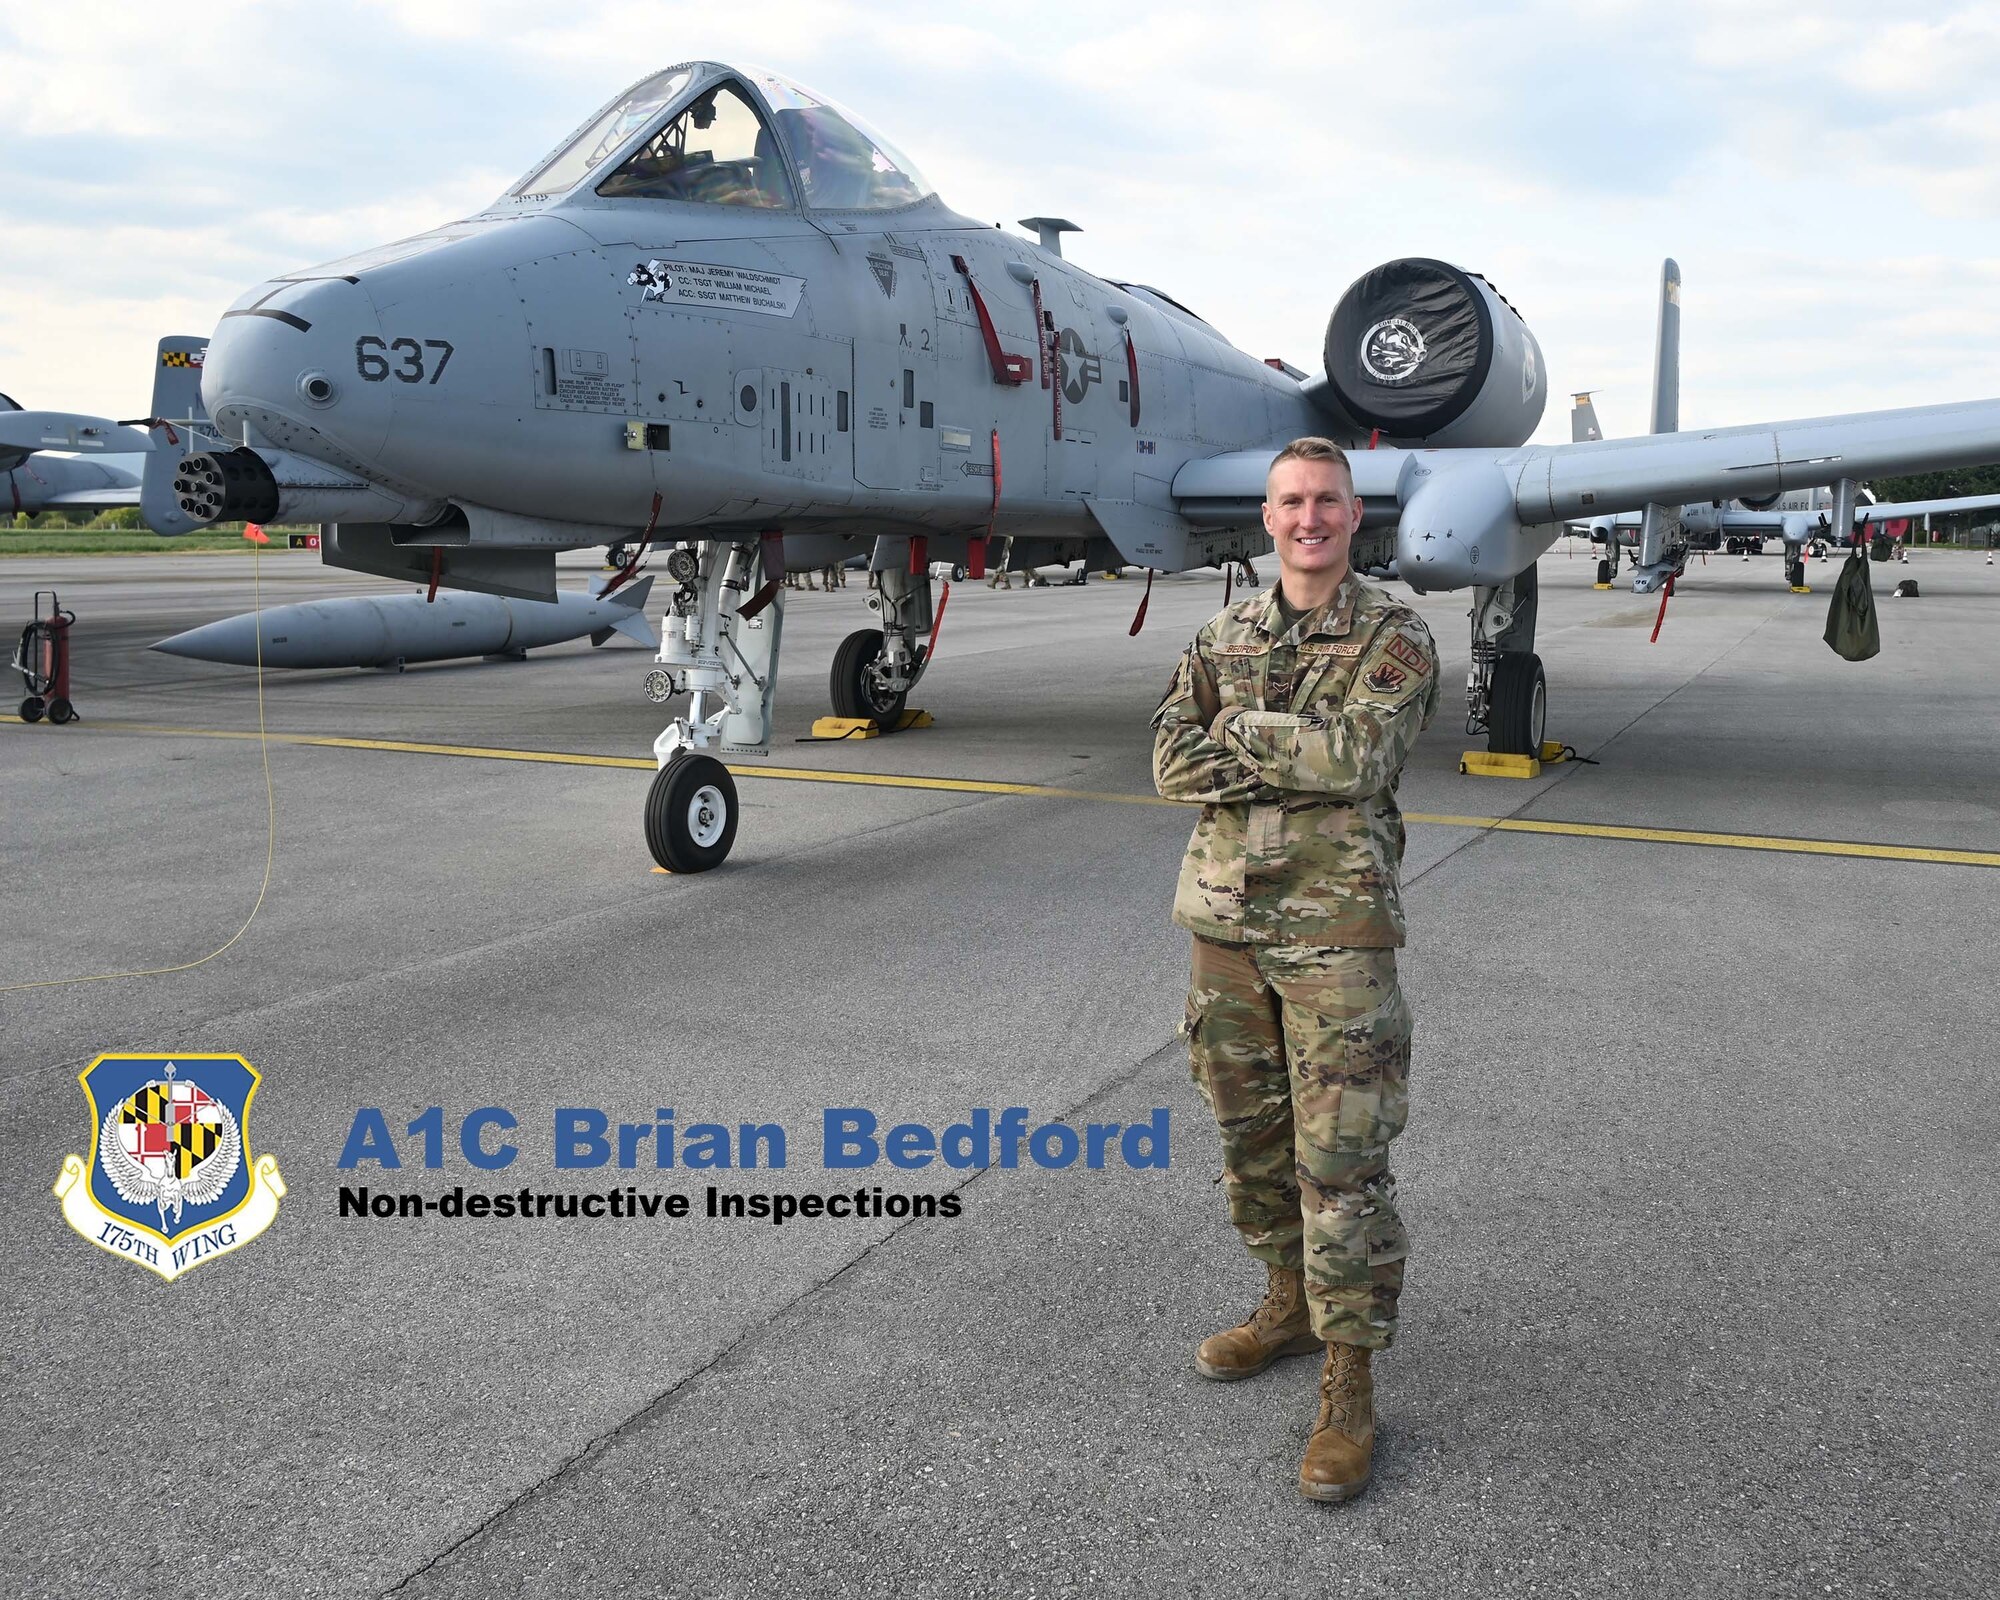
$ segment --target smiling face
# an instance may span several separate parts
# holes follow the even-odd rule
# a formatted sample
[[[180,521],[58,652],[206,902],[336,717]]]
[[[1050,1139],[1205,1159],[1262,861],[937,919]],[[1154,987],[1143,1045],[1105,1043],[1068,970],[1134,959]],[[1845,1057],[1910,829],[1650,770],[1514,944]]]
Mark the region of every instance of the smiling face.
[[[1271,470],[1262,511],[1265,527],[1276,547],[1286,599],[1295,606],[1315,607],[1328,601],[1347,573],[1351,542],[1363,510],[1345,466],[1335,461],[1291,458],[1278,461]]]

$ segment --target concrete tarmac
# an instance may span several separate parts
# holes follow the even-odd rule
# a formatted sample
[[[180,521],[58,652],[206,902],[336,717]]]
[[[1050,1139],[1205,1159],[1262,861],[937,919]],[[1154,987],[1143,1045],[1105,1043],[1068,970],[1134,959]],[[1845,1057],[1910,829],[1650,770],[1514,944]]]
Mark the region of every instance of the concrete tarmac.
[[[2000,569],[1946,553],[1875,571],[1884,652],[1854,666],[1820,642],[1835,564],[1789,595],[1775,558],[1696,565],[1649,645],[1658,599],[1591,589],[1592,563],[1558,550],[1542,563],[1551,731],[1589,757],[1525,782],[1460,776],[1466,597],[1420,599],[1445,658],[1446,704],[1404,777],[1410,833],[1404,980],[1418,1019],[1411,1126],[1395,1150],[1413,1249],[1398,1345],[1380,1361],[1377,1481],[1346,1507],[1303,1502],[1293,1480],[1315,1405],[1310,1360],[1226,1387],[1197,1376],[1192,1345],[1250,1310],[1263,1281],[1223,1217],[1213,1136],[1178,1042],[1187,942],[1166,918],[1189,812],[1150,801],[1146,723],[1184,639],[1221,601],[1214,575],[1158,581],[1143,633],[1126,636],[1141,582],[1003,592],[955,584],[921,703],[937,725],[884,740],[804,744],[838,639],[868,622],[862,592],[788,595],[778,741],[758,768],[1038,786],[1057,795],[741,776],[742,831],[724,870],[686,879],[653,873],[639,830],[647,770],[564,758],[644,758],[663,718],[639,693],[651,654],[624,642],[407,671],[271,673],[260,697],[254,673],[148,654],[151,640],[251,606],[392,588],[325,570],[307,553],[18,561],[0,565],[0,622],[52,581],[78,616],[74,727],[0,725],[0,829],[11,913],[0,927],[0,1172],[16,1238],[0,1301],[8,1363],[0,1592],[66,1597],[160,1589],[205,1596],[1338,1594],[1343,1595],[1988,1596],[2000,1582],[1997,991],[2000,836]],[[242,1052],[263,1074],[248,1141],[277,1158],[290,1192],[263,1238],[168,1285],[71,1234],[49,1187],[92,1135],[76,1073],[107,1051]],[[1076,1125],[1171,1116],[1167,1169],[821,1170],[820,1113],[847,1105],[934,1127],[1013,1105]],[[602,1107],[613,1120],[783,1124],[784,1169],[557,1170],[556,1107]],[[343,1219],[342,1183],[403,1195],[621,1190],[691,1198],[687,1219]],[[707,1187],[725,1194],[955,1196],[958,1218],[759,1221],[704,1216]],[[488,1105],[519,1117],[513,1166],[481,1172],[456,1149],[457,1117]],[[381,1107],[407,1165],[338,1170],[358,1107]],[[450,1120],[440,1170],[402,1130],[432,1105]],[[542,762],[359,746],[358,741],[545,754]]]

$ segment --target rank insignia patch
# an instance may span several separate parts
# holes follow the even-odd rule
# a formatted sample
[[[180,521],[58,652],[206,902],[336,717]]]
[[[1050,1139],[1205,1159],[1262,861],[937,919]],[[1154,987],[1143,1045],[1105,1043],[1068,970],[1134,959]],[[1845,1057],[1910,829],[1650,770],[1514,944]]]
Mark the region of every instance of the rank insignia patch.
[[[232,1055],[101,1055],[80,1077],[91,1115],[92,1157],[67,1156],[54,1189],[68,1225],[99,1248],[140,1264],[171,1281],[195,1266],[248,1244],[269,1226],[286,1191],[273,1155],[252,1158],[246,1120],[260,1077],[244,1058]]]
[[[1394,694],[1409,682],[1408,675],[1402,668],[1388,662],[1380,662],[1363,679],[1367,687],[1378,694]]]

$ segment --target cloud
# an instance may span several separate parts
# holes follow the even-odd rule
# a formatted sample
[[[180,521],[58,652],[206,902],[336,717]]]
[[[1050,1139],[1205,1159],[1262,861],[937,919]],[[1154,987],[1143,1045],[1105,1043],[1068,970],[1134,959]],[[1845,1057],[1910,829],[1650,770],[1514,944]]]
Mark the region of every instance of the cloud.
[[[1089,269],[1166,288],[1250,351],[1314,368],[1326,319],[1347,282],[1395,255],[1439,255],[1492,277],[1538,332],[1555,388],[1599,387],[1607,424],[1637,427],[1645,406],[1659,257],[1674,253],[1687,271],[1684,418],[1715,423],[1967,397],[1995,389],[1993,294],[2000,244],[2000,19],[1984,7],[1829,0],[1807,12],[1768,0],[1490,5],[1446,0],[1407,16],[1248,0],[1227,9],[1169,0],[1147,9],[1023,0],[1001,16],[833,0],[773,0],[737,17],[710,5],[613,0],[579,16],[521,0],[375,0],[349,7],[228,0],[205,9],[197,44],[177,13],[81,0],[0,20],[0,75],[13,91],[0,171],[0,384],[30,404],[120,411],[159,332],[202,328],[249,283],[465,214],[529,169],[600,103],[646,72],[688,56],[755,61],[801,79],[879,124],[962,212],[989,223],[1045,212],[1082,223],[1068,253]],[[1567,436],[1558,407],[1543,436]]]

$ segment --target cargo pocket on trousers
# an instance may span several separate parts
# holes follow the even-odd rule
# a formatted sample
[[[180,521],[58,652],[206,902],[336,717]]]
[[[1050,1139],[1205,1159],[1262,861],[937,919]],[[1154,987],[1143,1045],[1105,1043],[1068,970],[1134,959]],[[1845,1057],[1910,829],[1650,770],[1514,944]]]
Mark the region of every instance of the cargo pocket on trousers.
[[[1344,1203],[1307,1218],[1307,1248],[1317,1282],[1365,1289],[1372,1281],[1370,1269],[1403,1261],[1408,1255],[1408,1243],[1403,1223],[1393,1208],[1364,1201],[1358,1208],[1350,1196]]]
[[[1405,1128],[1409,1112],[1408,1079],[1410,1056],[1410,1034],[1407,1013],[1398,1002],[1374,1017],[1342,1028],[1342,1085],[1336,1131],[1341,1148],[1384,1147]]]
[[[1408,1240],[1403,1222],[1393,1209],[1383,1208],[1365,1219],[1365,1239],[1368,1263],[1371,1267],[1402,1261],[1408,1256]]]
[[[1187,1000],[1183,1019],[1178,1031],[1186,1041],[1188,1047],[1190,1078],[1212,1113],[1214,1108],[1213,1097],[1206,1069],[1206,1057],[1202,1046],[1201,1031],[1206,1007],[1199,1004],[1191,994]]]

